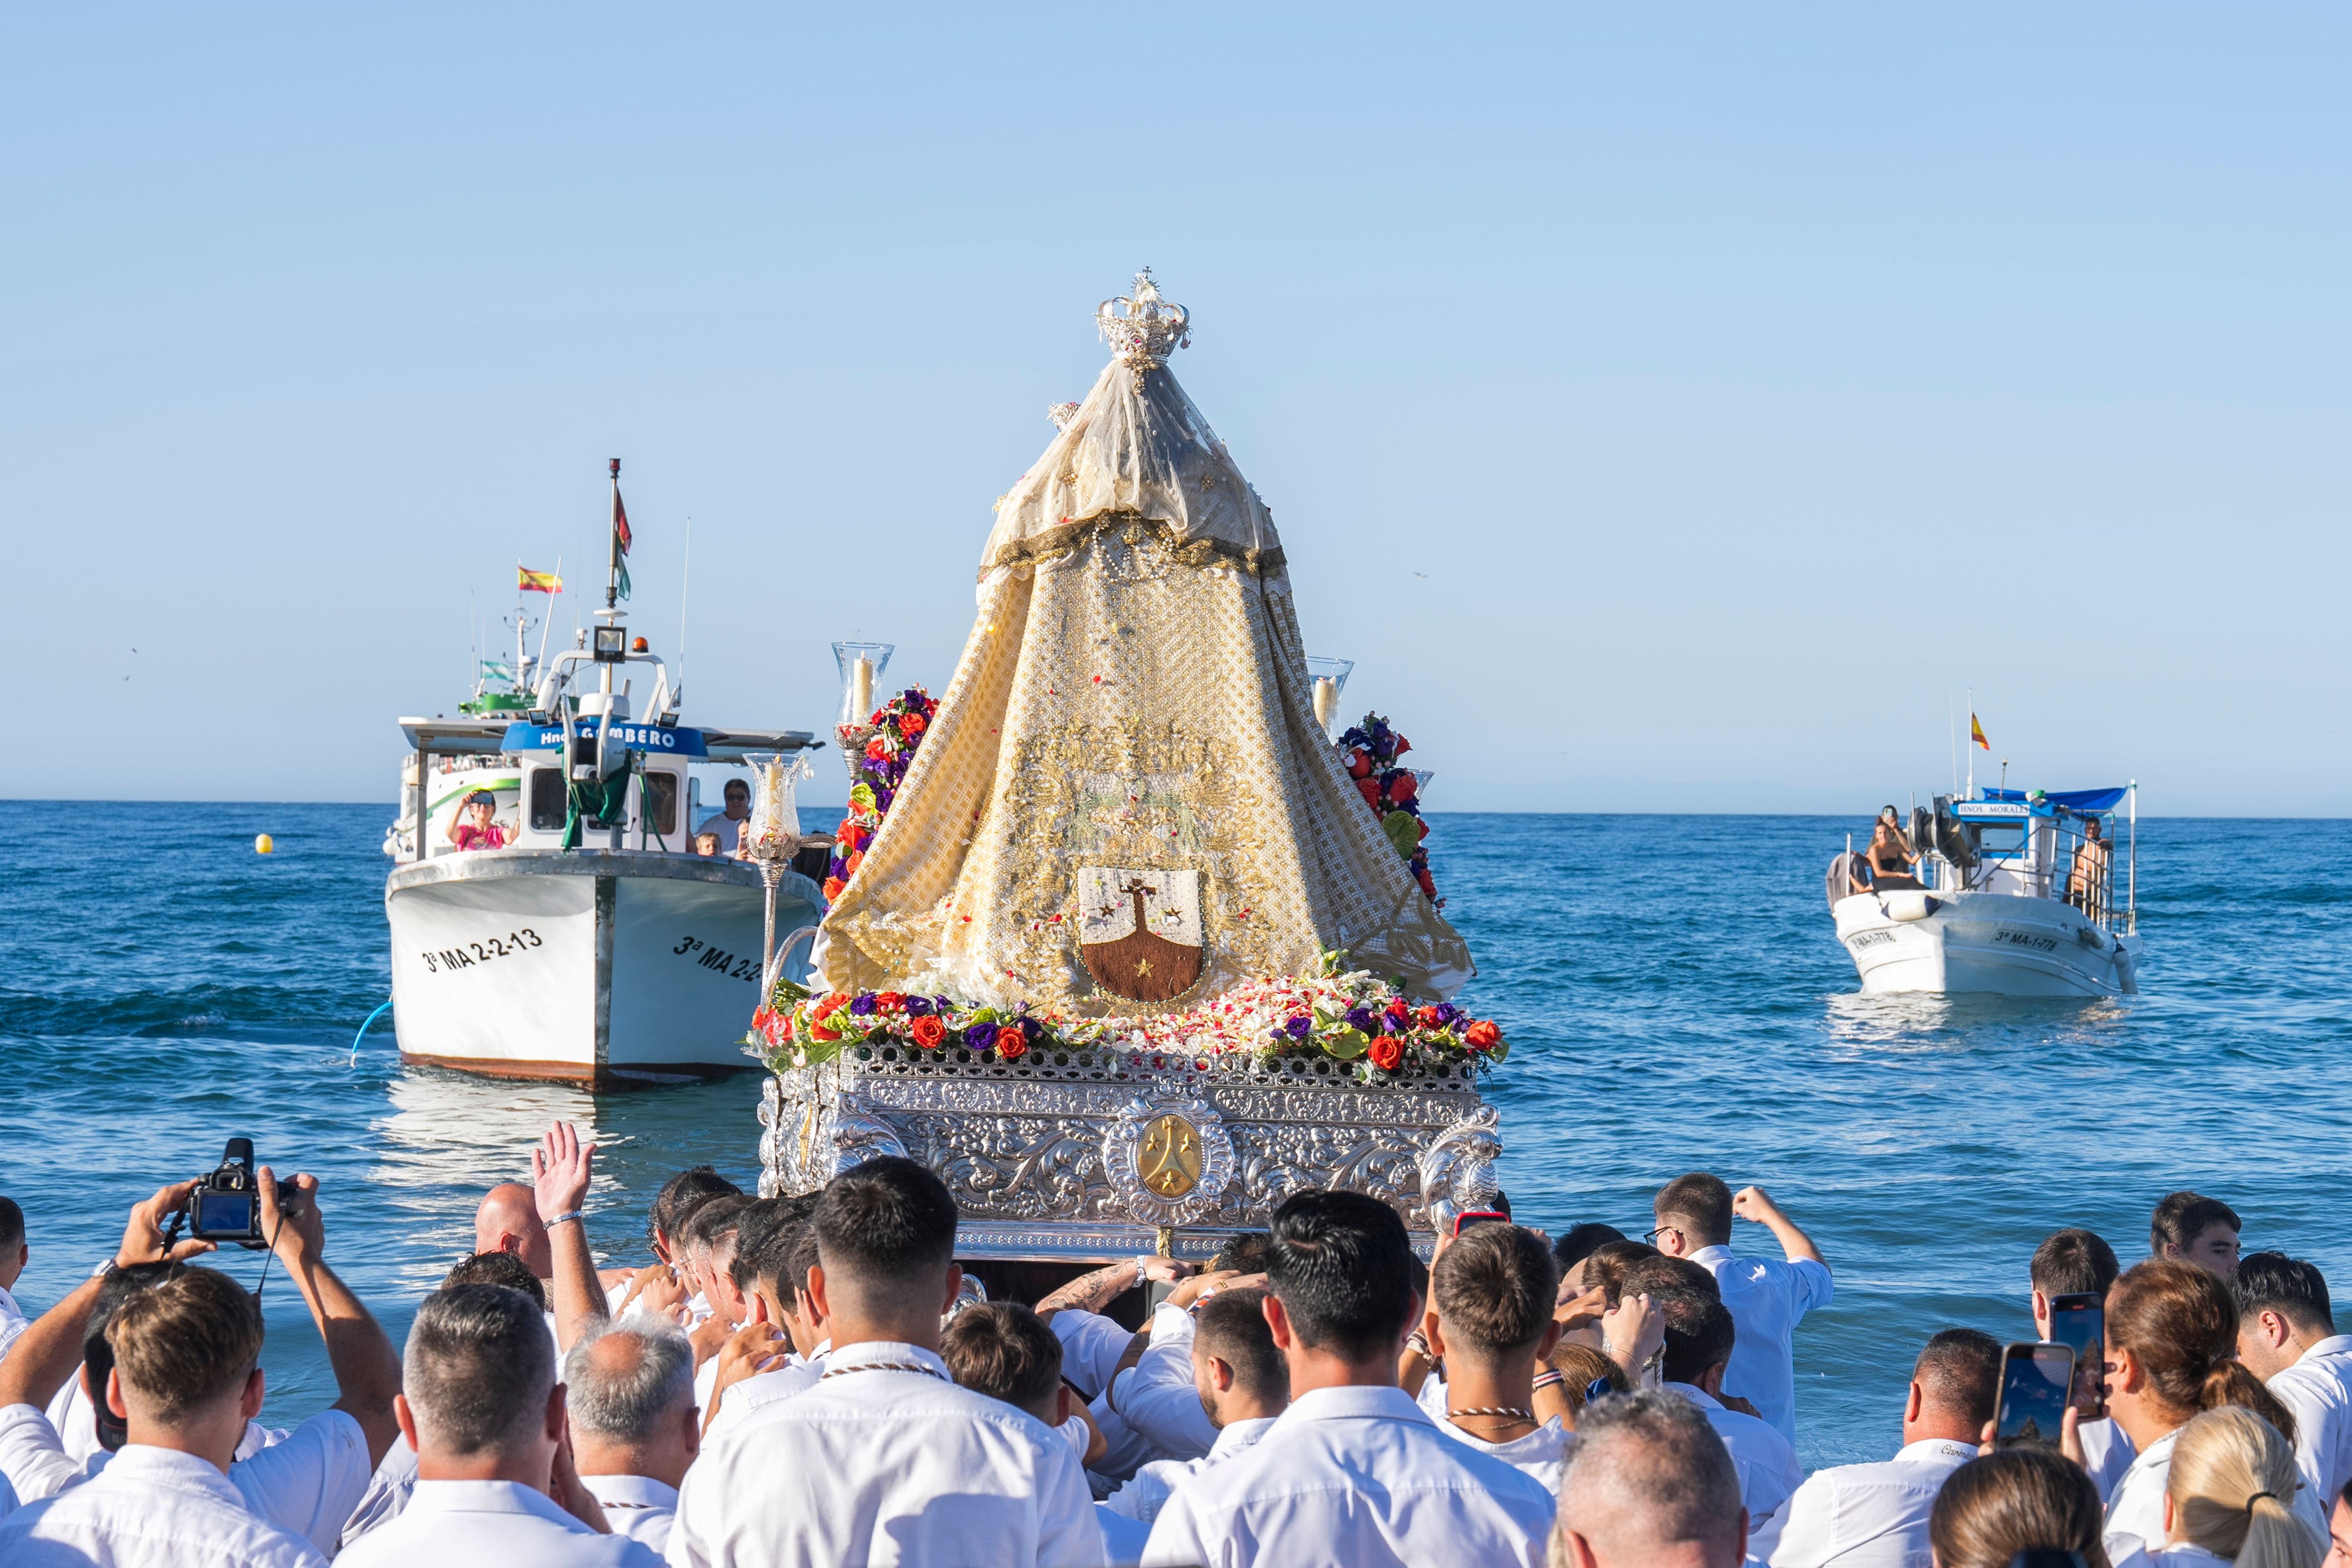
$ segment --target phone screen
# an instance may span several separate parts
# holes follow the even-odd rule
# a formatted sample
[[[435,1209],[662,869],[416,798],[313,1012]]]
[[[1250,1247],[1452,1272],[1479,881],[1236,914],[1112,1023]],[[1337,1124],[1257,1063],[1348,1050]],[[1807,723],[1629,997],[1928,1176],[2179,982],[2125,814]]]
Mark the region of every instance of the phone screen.
[[[1468,1229],[1481,1224],[1491,1223],[1509,1223],[1509,1216],[1497,1211],[1469,1211],[1457,1215],[1453,1233],[1456,1238]]]
[[[2057,1447],[2072,1381],[2073,1352],[2064,1345],[2053,1343],[2012,1343],[2004,1349],[1996,1428],[1996,1447],[2032,1445]]]
[[[254,1219],[256,1199],[253,1194],[201,1192],[196,1194],[191,1229],[197,1237],[249,1235],[256,1229]]]
[[[2070,1401],[2081,1413],[2082,1420],[2096,1420],[2105,1416],[2104,1392],[2104,1298],[2096,1294],[2061,1295],[2050,1300],[2051,1340],[2074,1351],[2073,1387]]]

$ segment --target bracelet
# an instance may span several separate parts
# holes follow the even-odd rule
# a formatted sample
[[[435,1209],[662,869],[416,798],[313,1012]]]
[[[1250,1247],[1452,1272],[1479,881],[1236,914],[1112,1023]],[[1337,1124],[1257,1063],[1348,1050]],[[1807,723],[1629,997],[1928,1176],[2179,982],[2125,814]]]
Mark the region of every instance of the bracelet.
[[[1134,1289],[1142,1289],[1147,1286],[1149,1278],[1146,1259],[1139,1255],[1135,1260],[1136,1275]]]
[[[1434,1361],[1431,1346],[1423,1330],[1415,1329],[1406,1335],[1405,1343],[1407,1348],[1426,1361]]]
[[[551,1231],[555,1227],[566,1223],[583,1221],[583,1212],[576,1209],[553,1217],[544,1222],[544,1228]]]
[[[1559,1386],[1565,1382],[1565,1373],[1556,1369],[1550,1369],[1538,1375],[1532,1384],[1533,1391],[1539,1393],[1549,1388]]]

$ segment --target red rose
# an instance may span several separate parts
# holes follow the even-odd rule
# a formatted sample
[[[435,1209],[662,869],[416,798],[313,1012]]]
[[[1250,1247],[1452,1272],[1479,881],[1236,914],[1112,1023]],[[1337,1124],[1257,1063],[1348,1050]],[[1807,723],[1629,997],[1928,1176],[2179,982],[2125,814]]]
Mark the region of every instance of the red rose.
[[[1369,1047],[1368,1056],[1373,1066],[1382,1071],[1395,1071],[1402,1062],[1402,1049],[1401,1042],[1393,1036],[1382,1036],[1373,1040]]]
[[[1360,780],[1369,776],[1372,770],[1371,761],[1362,748],[1352,749],[1347,762],[1347,769],[1351,777]]]
[[[1433,1006],[1424,1006],[1416,1010],[1414,1016],[1414,1023],[1424,1028],[1436,1028],[1442,1026],[1442,1021],[1436,1008]]]
[[[863,851],[853,852],[846,859],[844,868],[846,875],[853,877],[862,864]]]
[[[1409,1017],[1411,1009],[1402,997],[1394,997],[1384,1010],[1389,1016],[1402,1020]]]
[[[1482,1051],[1489,1050],[1501,1041],[1502,1036],[1498,1026],[1487,1019],[1471,1023],[1464,1032],[1465,1043],[1472,1048]]]
[[[1381,791],[1379,782],[1375,779],[1367,777],[1357,780],[1357,787],[1368,805],[1377,812],[1381,803]]]
[[[1425,868],[1418,871],[1416,875],[1418,883],[1424,895],[1433,901],[1436,901],[1437,896],[1431,872]]]
[[[1411,742],[1401,735],[1394,735],[1391,757],[1400,756],[1411,750]]]
[[[756,1010],[751,1024],[754,1030],[764,1034],[770,1023],[775,1016],[768,1006],[762,1005]]]
[[[997,1027],[992,1042],[1000,1058],[1005,1060],[1016,1059],[1028,1050],[1028,1036],[1016,1025],[1007,1024]]]
[[[1386,792],[1387,797],[1391,804],[1401,805],[1413,801],[1417,795],[1417,780],[1411,771],[1399,770],[1389,781]]]
[[[910,1032],[916,1044],[923,1048],[935,1048],[940,1045],[946,1034],[945,1026],[936,1016],[923,1016],[913,1020]]]
[[[927,720],[920,713],[910,712],[901,715],[899,721],[900,733],[910,740],[922,734],[927,727]]]
[[[840,1031],[829,1028],[819,1023],[813,1022],[809,1030],[811,1040],[820,1042],[830,1042],[840,1039]]]
[[[821,1022],[849,1003],[851,997],[846,994],[836,991],[828,994],[818,1001],[812,1016],[814,1019]]]
[[[868,761],[878,762],[884,760],[888,752],[882,738],[878,735],[869,739],[866,746],[864,754]]]
[[[887,991],[876,994],[876,1001],[877,1008],[884,1011],[896,1011],[903,1008],[905,998],[903,994]]]
[[[844,879],[837,877],[827,877],[823,885],[823,895],[828,902],[837,900],[845,887]]]

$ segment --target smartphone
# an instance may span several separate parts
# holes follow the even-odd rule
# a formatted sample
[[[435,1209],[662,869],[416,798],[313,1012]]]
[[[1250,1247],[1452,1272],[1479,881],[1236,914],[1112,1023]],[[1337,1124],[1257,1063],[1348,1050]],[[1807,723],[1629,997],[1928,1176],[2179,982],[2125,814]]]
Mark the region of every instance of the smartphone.
[[[2073,1380],[2074,1351],[2056,1342],[2019,1343],[2004,1347],[1996,1417],[1995,1445],[2000,1448],[2022,1446],[2057,1447]]]
[[[1510,1216],[1498,1211],[1465,1211],[1456,1215],[1452,1235],[1458,1239],[1466,1230],[1477,1225],[1491,1222],[1510,1223]]]
[[[2074,1352],[2074,1375],[2070,1400],[2084,1422],[2105,1418],[2104,1297],[2096,1293],[2059,1295],[2049,1301],[2051,1340],[2069,1347]]]

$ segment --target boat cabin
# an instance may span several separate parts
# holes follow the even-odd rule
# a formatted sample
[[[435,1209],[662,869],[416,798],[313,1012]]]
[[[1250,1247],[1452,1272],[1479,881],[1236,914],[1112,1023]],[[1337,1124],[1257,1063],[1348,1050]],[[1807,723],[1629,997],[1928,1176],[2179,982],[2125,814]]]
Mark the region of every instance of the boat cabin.
[[[1913,840],[1921,852],[1920,880],[1935,892],[1972,891],[2058,900],[2075,905],[2103,928],[2125,931],[2136,929],[2136,790],[2129,786],[2086,791],[2050,792],[1985,788],[1968,797],[1935,796],[1932,814],[1914,810]],[[2128,802],[2122,865],[2117,864],[2117,807]]]

